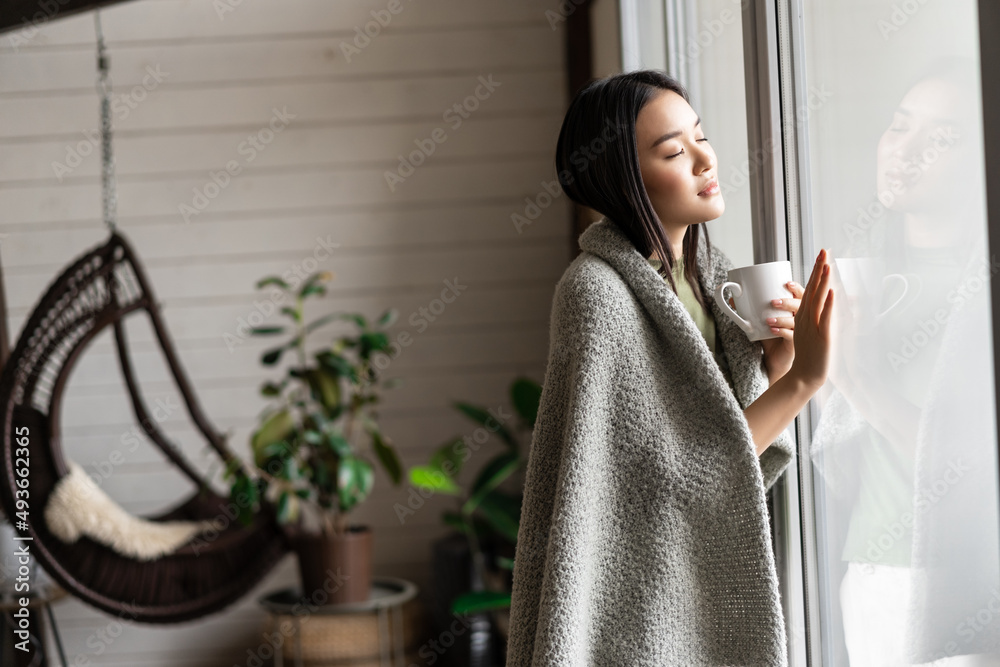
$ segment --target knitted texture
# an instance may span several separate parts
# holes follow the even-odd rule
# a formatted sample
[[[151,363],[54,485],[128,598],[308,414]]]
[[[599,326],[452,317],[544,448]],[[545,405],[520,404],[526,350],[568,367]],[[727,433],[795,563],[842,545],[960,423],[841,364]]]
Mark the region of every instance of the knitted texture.
[[[591,225],[578,240],[583,252],[571,263],[556,286],[551,313],[548,363],[528,460],[513,579],[507,666],[657,665],[656,666],[787,665],[786,639],[764,494],[794,458],[793,442],[786,430],[758,457],[743,411],[769,386],[760,342],[753,342],[709,299],[735,384],[735,396],[682,302],[612,220],[606,218]],[[714,246],[710,263],[703,235],[697,252],[702,292],[711,295],[733,264]]]

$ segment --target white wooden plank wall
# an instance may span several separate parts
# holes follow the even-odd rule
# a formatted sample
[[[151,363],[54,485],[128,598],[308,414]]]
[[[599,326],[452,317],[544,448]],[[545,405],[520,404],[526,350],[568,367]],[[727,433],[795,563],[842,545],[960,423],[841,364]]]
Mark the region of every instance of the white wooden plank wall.
[[[257,394],[266,373],[257,360],[270,340],[247,339],[229,350],[225,339],[265,296],[252,286],[263,275],[322,267],[336,273],[329,296],[312,312],[357,311],[373,318],[392,305],[402,314],[391,333],[409,332],[414,342],[385,371],[405,381],[386,395],[382,423],[408,465],[422,463],[445,439],[475,430],[448,405],[457,398],[510,409],[506,388],[518,373],[542,380],[547,352],[549,311],[553,287],[569,261],[569,202],[562,195],[519,235],[510,218],[554,176],[553,151],[567,98],[562,23],[553,31],[545,12],[559,5],[549,0],[401,0],[401,11],[348,63],[340,47],[390,2],[310,0],[135,0],[101,12],[111,58],[120,226],[144,260],[179,352],[208,414],[242,451],[264,401]],[[0,237],[11,335],[15,337],[49,281],[74,257],[104,240],[100,204],[98,122],[93,15],[87,14],[0,36]],[[71,665],[244,665],[264,619],[255,598],[296,581],[295,561],[289,555],[267,579],[229,611],[196,622],[163,628],[125,624],[71,599],[55,607]],[[101,486],[132,512],[145,513],[167,507],[191,488],[149,444],[129,452],[120,439],[135,427],[108,336],[102,336],[74,370],[63,416],[68,456],[106,478]],[[376,527],[376,573],[409,578],[427,590],[431,541],[444,534],[439,514],[452,503],[434,498],[401,526],[392,505],[406,501],[408,488],[395,489],[379,469],[375,494],[354,517]],[[135,320],[128,326],[148,401],[178,401],[147,323]],[[383,174],[440,126],[447,139],[393,192]],[[163,427],[204,471],[215,468],[185,414],[176,409]],[[231,160],[242,170],[189,222],[178,211]],[[490,77],[500,84],[457,128],[442,116]],[[454,280],[468,287],[426,327],[413,320]],[[251,152],[242,143],[268,126],[276,108],[291,116],[269,144]],[[492,441],[470,460],[466,480],[501,446]],[[320,239],[336,246],[328,259],[311,264]],[[73,151],[81,156],[65,175],[56,172]],[[110,464],[114,450],[123,451],[124,463]]]

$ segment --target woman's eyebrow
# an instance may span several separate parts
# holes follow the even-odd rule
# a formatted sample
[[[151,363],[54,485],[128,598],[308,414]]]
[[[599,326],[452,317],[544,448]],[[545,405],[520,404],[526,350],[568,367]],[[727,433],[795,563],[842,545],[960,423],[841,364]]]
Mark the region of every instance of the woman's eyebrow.
[[[665,141],[677,136],[681,134],[681,130],[677,130],[665,134],[660,137],[655,141],[653,143],[649,148],[655,148],[659,144]],[[699,115],[696,121],[692,127],[697,127],[701,121],[700,117]]]
[[[937,116],[929,118],[930,121],[943,124],[958,124],[957,120],[953,118]],[[904,107],[897,107],[894,111],[894,113],[910,118],[914,118],[914,115],[911,111]]]

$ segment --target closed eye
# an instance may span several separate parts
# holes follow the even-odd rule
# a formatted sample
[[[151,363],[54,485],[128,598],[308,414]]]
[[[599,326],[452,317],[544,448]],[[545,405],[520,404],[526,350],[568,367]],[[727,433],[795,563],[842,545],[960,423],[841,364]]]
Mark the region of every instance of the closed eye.
[[[676,157],[684,153],[684,152],[683,148],[681,151],[673,155],[667,156],[665,157],[668,159]],[[707,143],[708,139],[707,138],[704,138],[696,140],[700,142],[702,141],[706,141]]]

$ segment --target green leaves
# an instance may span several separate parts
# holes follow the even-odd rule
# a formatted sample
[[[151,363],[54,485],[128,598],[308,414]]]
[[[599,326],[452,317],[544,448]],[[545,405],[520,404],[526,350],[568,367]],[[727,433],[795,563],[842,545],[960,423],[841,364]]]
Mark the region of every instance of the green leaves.
[[[458,477],[466,457],[462,453],[464,442],[462,438],[455,438],[437,449],[432,456],[429,464],[436,469],[441,471],[454,479]]]
[[[290,411],[285,408],[272,414],[252,436],[251,445],[257,465],[261,465],[264,460],[270,455],[265,451],[265,447],[278,443],[288,436],[293,430],[295,426],[294,419]]]
[[[318,328],[329,322],[340,319],[346,319],[345,315],[341,313],[332,313],[321,317],[308,324],[304,328],[305,332],[309,333],[313,330]]]
[[[269,381],[263,384],[261,388],[261,395],[270,397],[279,396],[284,386],[284,383],[277,384]]]
[[[493,490],[515,471],[520,465],[520,458],[517,452],[505,452],[491,460],[481,471],[473,485],[469,500],[465,504],[461,510],[466,514],[471,514],[486,497]]]
[[[398,486],[402,478],[402,465],[394,449],[390,448],[384,436],[376,429],[370,429],[370,433],[372,441],[372,446],[379,460],[392,480],[394,485]]]
[[[537,422],[542,386],[527,377],[517,377],[509,388],[510,400],[521,423],[514,425],[503,423],[485,408],[457,400],[451,404],[468,418],[489,431],[497,433],[506,446],[505,450],[487,461],[476,476],[466,497],[456,511],[444,511],[441,518],[445,524],[467,536],[478,560],[485,555],[480,545],[500,539],[516,545],[521,517],[521,494],[502,491],[499,487],[523,466],[519,452],[518,441],[514,434],[518,428],[532,430]],[[427,464],[409,468],[409,476],[413,485],[439,493],[461,496],[462,492],[458,477],[466,460],[473,455],[463,438],[455,437],[437,449]],[[457,597],[451,606],[454,613],[467,614],[510,607],[510,593],[501,591],[472,591]],[[496,560],[500,567],[513,570],[514,560],[497,555]]]
[[[467,615],[497,609],[509,608],[511,603],[511,594],[506,592],[484,591],[472,591],[457,596],[452,603],[452,614]]]
[[[410,467],[409,475],[410,481],[416,486],[433,492],[450,494],[454,495],[460,493],[461,489],[455,482],[461,470],[463,459],[462,451],[463,439],[455,438],[438,448],[432,456],[430,462],[426,465]]]
[[[379,327],[384,328],[392,325],[395,321],[399,312],[390,308],[383,313],[378,319],[377,324]]]
[[[493,528],[511,542],[516,542],[518,532],[520,513],[520,498],[516,497],[495,490],[481,498],[478,508]]]
[[[351,450],[350,443],[345,439],[343,435],[336,431],[330,431],[325,434],[325,444],[334,455],[341,458],[351,455]]]
[[[274,365],[279,361],[283,353],[288,347],[286,344],[277,348],[274,348],[263,353],[261,357],[261,363],[265,365]]]
[[[356,385],[359,381],[358,371],[345,357],[330,350],[324,350],[315,354],[315,357],[321,366],[333,375],[347,378]]]
[[[371,491],[374,476],[372,466],[362,459],[352,456],[342,457],[338,468],[337,481],[340,510],[344,512],[349,511],[358,503],[364,500]]]
[[[285,328],[278,326],[267,326],[263,327],[253,327],[250,331],[251,335],[275,335],[285,332]]]
[[[453,494],[458,494],[461,490],[459,486],[446,474],[439,469],[432,466],[412,466],[409,471],[409,479],[415,486],[438,493]]]
[[[542,391],[542,387],[536,382],[527,378],[517,378],[511,387],[511,398],[513,406],[528,428],[533,429],[537,418],[537,413]]]
[[[284,524],[297,522],[300,514],[300,509],[299,496],[295,494],[285,491],[280,494],[278,505],[277,516],[279,523]]]
[[[359,328],[363,331],[368,330],[368,324],[366,319],[362,315],[358,314],[344,314],[343,316],[344,318],[353,320]]]
[[[304,374],[309,383],[313,398],[321,403],[329,417],[333,417],[338,413],[341,407],[341,389],[338,375],[332,372],[328,368],[321,366],[317,368],[307,370]]]
[[[458,531],[465,533],[469,533],[474,529],[472,523],[459,513],[446,511],[442,513],[442,519],[445,524]]]
[[[286,298],[284,304],[272,294],[270,311],[284,318],[284,325],[269,324],[250,328],[250,335],[263,336],[287,335],[287,339],[262,351],[261,365],[276,368],[289,352],[296,358],[286,366],[283,377],[262,382],[259,394],[272,401],[250,439],[254,462],[262,473],[254,479],[238,467],[227,467],[226,478],[232,480],[231,491],[251,499],[250,513],[265,497],[275,503],[279,522],[287,523],[299,520],[302,502],[316,503],[325,511],[347,512],[370,495],[374,477],[373,460],[383,467],[396,486],[401,483],[405,471],[390,438],[381,432],[375,418],[374,406],[380,401],[379,389],[395,387],[393,382],[375,383],[378,373],[370,358],[378,352],[389,353],[392,342],[383,330],[396,320],[397,310],[388,308],[372,323],[362,314],[333,312],[306,322],[304,300],[328,294],[324,284],[334,277],[328,270],[314,273],[300,283],[274,275],[257,281],[257,288],[278,288]],[[354,333],[338,336],[311,353],[306,350],[307,338],[319,328],[339,320],[355,325]],[[367,432],[374,457],[363,457],[356,452],[353,434],[363,436],[362,427]]]
[[[494,431],[499,435],[510,448],[516,450],[517,443],[513,435],[497,420],[484,409],[480,407],[464,402],[453,402],[453,406],[463,413],[471,419],[487,428],[487,430]]]
[[[388,336],[381,332],[370,332],[361,334],[359,341],[360,355],[362,359],[368,360],[374,351],[387,351],[389,344]]]
[[[329,272],[319,272],[312,275],[305,281],[298,294],[298,298],[301,300],[313,294],[320,295],[325,295],[326,291],[325,287],[318,283],[332,279],[333,275]]]
[[[253,517],[256,506],[259,501],[258,488],[254,481],[246,475],[242,468],[227,468],[227,478],[232,478],[231,497],[237,510],[237,520],[243,525],[247,526],[253,523]]]
[[[290,286],[282,279],[276,276],[270,276],[259,280],[256,284],[256,288],[259,289],[271,284],[275,285],[284,290],[290,289]]]

